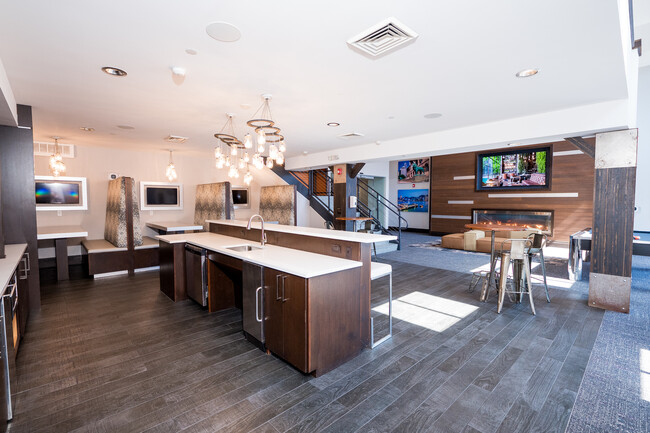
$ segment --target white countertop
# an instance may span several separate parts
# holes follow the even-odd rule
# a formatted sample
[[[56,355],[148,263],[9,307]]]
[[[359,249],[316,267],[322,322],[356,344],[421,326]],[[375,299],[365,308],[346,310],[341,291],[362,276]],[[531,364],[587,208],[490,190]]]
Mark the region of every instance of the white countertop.
[[[333,230],[299,226],[293,226],[277,224],[264,224],[265,231],[270,231],[310,236],[361,243],[371,243],[388,241],[397,239],[397,236],[365,233],[351,232],[339,230]],[[246,228],[248,221],[236,220],[206,220],[206,223],[212,223]],[[255,220],[252,224],[252,228],[260,229],[261,227],[259,220]]]
[[[81,237],[88,237],[88,232],[79,226],[50,226],[48,227],[37,227],[37,240],[56,239],[68,238]]]
[[[229,250],[227,247],[246,245],[261,246],[258,242],[206,232],[201,233],[164,235],[156,236],[160,241],[168,243],[178,243],[185,242],[216,252],[262,266],[268,267],[304,278],[309,278],[363,266],[362,262],[344,259],[266,244],[263,248],[245,252]]]
[[[154,229],[163,230],[168,232],[196,230],[203,230],[203,226],[190,223],[178,222],[147,222],[146,226]]]
[[[27,247],[26,243],[22,244],[9,244],[5,245],[5,253],[6,257],[4,259],[0,259],[0,295],[4,293],[5,288],[10,281],[14,271],[18,265]]]

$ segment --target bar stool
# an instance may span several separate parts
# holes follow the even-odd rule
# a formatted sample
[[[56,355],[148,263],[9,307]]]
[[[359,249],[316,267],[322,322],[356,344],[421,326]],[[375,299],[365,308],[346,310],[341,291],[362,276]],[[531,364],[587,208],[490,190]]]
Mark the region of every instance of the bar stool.
[[[529,266],[533,265],[532,264],[532,260],[535,256],[539,256],[542,271],[543,279],[543,283],[545,287],[546,298],[548,303],[550,303],[550,299],[547,282],[543,249],[546,245],[547,241],[547,234],[539,234],[533,233],[527,237],[530,242],[530,246],[527,248],[526,253],[529,258]]]
[[[376,262],[371,262],[371,281],[387,276],[389,276],[389,300],[388,304],[389,308],[389,334],[375,342],[374,339],[374,318],[370,317],[371,323],[371,348],[374,348],[380,344],[383,343],[392,337],[392,266],[388,264]]]
[[[510,295],[515,295],[515,301],[520,303],[522,295],[528,294],[532,313],[534,316],[536,314],[532,292],[532,287],[530,275],[529,257],[525,250],[530,246],[530,239],[506,239],[502,244],[502,248],[498,294],[497,313],[501,312],[506,292]],[[512,263],[513,279],[512,280],[514,287],[508,291],[508,278],[509,268]],[[505,252],[505,244],[509,242],[511,243],[509,252]],[[523,285],[522,282],[522,270],[523,272]]]

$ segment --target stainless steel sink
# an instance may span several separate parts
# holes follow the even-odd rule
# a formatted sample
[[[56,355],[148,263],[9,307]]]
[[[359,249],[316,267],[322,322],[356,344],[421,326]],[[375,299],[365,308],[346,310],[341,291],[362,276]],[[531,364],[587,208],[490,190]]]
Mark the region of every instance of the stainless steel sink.
[[[245,252],[257,250],[261,249],[263,247],[258,246],[248,245],[239,245],[241,246],[226,247],[226,249],[239,252]]]

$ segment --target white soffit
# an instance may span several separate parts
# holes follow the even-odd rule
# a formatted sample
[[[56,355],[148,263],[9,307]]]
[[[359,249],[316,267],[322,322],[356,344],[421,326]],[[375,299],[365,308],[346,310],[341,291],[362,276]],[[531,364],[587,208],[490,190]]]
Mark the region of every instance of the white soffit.
[[[16,102],[11,88],[1,58],[0,61],[0,125],[13,126],[18,126],[17,107]]]

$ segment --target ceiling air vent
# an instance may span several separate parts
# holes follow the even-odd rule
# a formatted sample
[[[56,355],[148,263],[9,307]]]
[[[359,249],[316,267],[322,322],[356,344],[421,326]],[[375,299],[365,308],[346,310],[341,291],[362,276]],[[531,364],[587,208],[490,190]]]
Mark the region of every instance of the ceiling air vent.
[[[34,141],[34,156],[52,156],[55,152],[55,143],[51,142],[38,142]],[[58,147],[62,157],[69,158],[75,158],[75,144],[70,144],[58,143]]]
[[[346,140],[363,137],[365,135],[360,133],[354,132],[352,132],[350,133],[343,134],[338,136],[338,138]]]
[[[405,45],[414,42],[419,35],[393,17],[391,17],[373,26],[360,34],[348,40],[347,42],[349,46],[358,50],[369,57],[376,58]]]
[[[189,137],[185,137],[179,136],[170,135],[166,137],[163,139],[167,142],[181,144],[187,141]]]

